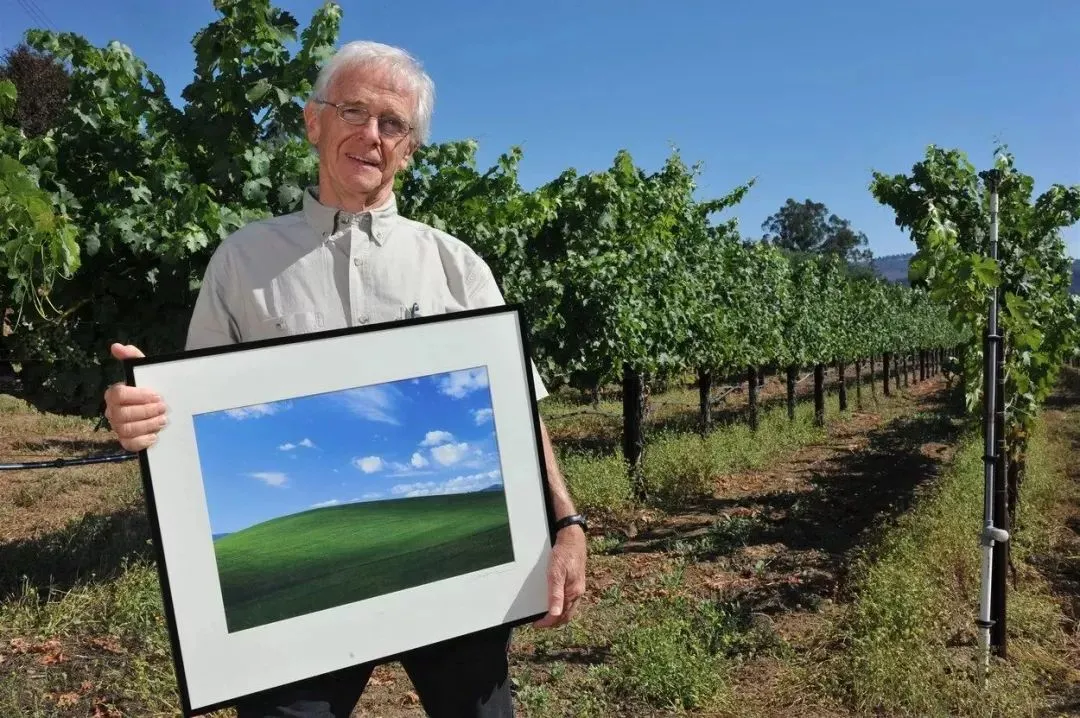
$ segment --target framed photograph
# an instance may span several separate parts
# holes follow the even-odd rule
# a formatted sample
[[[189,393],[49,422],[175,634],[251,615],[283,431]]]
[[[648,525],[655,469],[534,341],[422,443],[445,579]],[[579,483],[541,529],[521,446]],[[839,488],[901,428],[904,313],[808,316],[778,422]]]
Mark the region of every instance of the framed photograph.
[[[521,625],[545,615],[554,519],[540,437],[534,372],[520,306],[510,305],[125,361],[128,384],[153,388],[167,404],[169,421],[154,445],[139,456],[184,715],[200,715],[272,689],[498,625]]]

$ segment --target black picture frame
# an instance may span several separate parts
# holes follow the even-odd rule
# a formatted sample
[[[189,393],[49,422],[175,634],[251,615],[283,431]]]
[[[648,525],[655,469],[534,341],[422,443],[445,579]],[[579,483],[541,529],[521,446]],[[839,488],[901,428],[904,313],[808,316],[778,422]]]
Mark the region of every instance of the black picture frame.
[[[391,661],[405,651],[496,626],[514,627],[534,622],[546,613],[546,568],[555,539],[555,517],[541,435],[535,370],[522,305],[512,304],[294,335],[124,360],[127,385],[153,387],[168,405],[169,421],[155,444],[138,457],[183,716],[197,716],[371,661]],[[501,489],[465,490],[470,483],[434,482],[424,497],[340,501],[284,513],[216,537],[208,492],[213,485],[216,497],[243,495],[244,500],[221,498],[215,518],[249,510],[257,489],[285,487],[285,473],[261,472],[261,481],[235,489],[238,478],[217,467],[252,456],[282,439],[267,428],[265,436],[249,428],[281,406],[319,399],[322,410],[304,409],[308,428],[330,413],[330,398],[368,401],[374,388],[406,393],[405,384],[440,387],[451,397],[484,384],[490,408],[473,412],[479,427],[483,413],[494,427],[496,469],[458,478],[489,477],[497,471]],[[349,583],[320,556],[299,552],[315,532],[336,530],[355,557],[375,550],[341,526],[369,525],[387,505],[422,512],[425,521],[444,520],[458,532],[470,523],[451,520],[459,501],[475,501],[491,528],[457,538],[473,558],[466,571],[425,581],[386,569],[388,591],[371,595],[373,579],[341,589],[334,605],[306,606],[279,577],[310,571],[311,581]],[[221,450],[228,422],[248,419],[242,439],[257,448]],[[432,457],[452,466],[469,442],[428,446]],[[423,427],[398,424],[392,429],[420,446]],[[267,506],[279,506],[281,492],[267,500]],[[207,426],[200,455],[200,421]],[[412,463],[432,462],[417,451]],[[506,561],[507,538],[513,558]]]

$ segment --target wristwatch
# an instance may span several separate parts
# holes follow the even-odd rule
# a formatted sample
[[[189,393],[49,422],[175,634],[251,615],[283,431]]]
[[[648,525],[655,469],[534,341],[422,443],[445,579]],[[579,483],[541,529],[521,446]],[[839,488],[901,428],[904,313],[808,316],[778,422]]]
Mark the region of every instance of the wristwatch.
[[[587,532],[588,528],[586,520],[584,516],[580,514],[573,514],[562,518],[555,522],[554,527],[556,533],[561,530],[570,526],[575,525],[581,526],[583,532]]]

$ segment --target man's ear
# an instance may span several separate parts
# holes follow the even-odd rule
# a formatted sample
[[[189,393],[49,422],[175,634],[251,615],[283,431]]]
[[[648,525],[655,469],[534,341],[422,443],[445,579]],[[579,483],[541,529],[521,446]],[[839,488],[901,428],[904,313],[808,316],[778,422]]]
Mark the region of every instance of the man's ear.
[[[304,117],[308,140],[312,145],[317,145],[320,133],[319,118],[319,112],[314,102],[309,101],[305,104],[304,111]]]
[[[410,135],[408,139],[409,147],[403,154],[399,163],[399,172],[408,169],[411,165],[416,151],[419,147],[419,143]]]

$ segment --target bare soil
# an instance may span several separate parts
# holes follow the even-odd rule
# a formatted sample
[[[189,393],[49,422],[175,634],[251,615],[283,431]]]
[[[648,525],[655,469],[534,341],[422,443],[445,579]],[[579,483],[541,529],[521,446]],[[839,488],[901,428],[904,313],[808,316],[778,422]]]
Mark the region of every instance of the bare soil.
[[[826,441],[806,447],[762,470],[717,477],[716,490],[708,501],[674,510],[641,511],[635,518],[633,530],[613,525],[593,527],[596,535],[635,534],[611,551],[590,557],[588,596],[579,610],[582,620],[603,594],[616,587],[630,604],[661,591],[655,578],[670,571],[675,562],[670,550],[674,543],[704,537],[716,523],[732,518],[744,520],[734,550],[694,555],[683,567],[682,591],[748,604],[756,616],[796,649],[825,622],[835,601],[842,600],[844,571],[850,553],[864,543],[883,520],[907,510],[917,485],[933,479],[951,454],[956,428],[943,412],[945,397],[944,381],[939,377],[907,386],[878,411],[864,386],[863,411],[852,411],[849,419],[832,425]],[[788,715],[800,697],[790,696],[784,686],[784,666],[773,658],[765,657],[748,662],[737,677],[736,691],[743,715]],[[378,682],[368,687],[353,718],[422,716],[406,674],[393,664],[380,669]],[[528,668],[533,676],[550,674],[551,653],[527,640],[518,640],[512,655],[512,673]],[[589,665],[603,660],[604,647],[584,641],[565,649],[559,656],[565,663]],[[783,383],[774,381],[765,395],[783,400]],[[827,706],[816,705],[804,715],[840,715]]]

